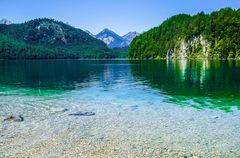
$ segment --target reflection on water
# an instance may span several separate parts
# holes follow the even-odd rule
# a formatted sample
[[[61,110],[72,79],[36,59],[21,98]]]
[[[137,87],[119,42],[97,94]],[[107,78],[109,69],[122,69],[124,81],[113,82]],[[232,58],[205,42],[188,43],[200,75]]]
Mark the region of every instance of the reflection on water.
[[[41,95],[49,95],[62,93],[68,90],[72,90],[78,88],[88,86],[89,80],[93,76],[100,76],[97,74],[101,73],[102,74],[104,70],[98,66],[90,66],[89,61],[67,60],[38,60],[34,61],[0,61],[0,75],[1,73],[0,80],[0,91],[5,92],[4,95],[9,94],[16,94],[16,90],[18,94]],[[94,62],[91,62],[91,65],[94,65]]]
[[[137,80],[148,81],[148,85],[153,88],[160,90],[160,92],[165,94],[169,96],[165,101],[174,103],[180,105],[190,105],[196,108],[206,108],[204,107],[221,109],[227,111],[231,111],[231,107],[236,107],[240,109],[240,61],[225,61],[191,60],[177,60],[175,61],[143,61],[140,63],[132,66],[132,70],[133,76],[135,76]]]
[[[80,62],[76,60],[59,60],[53,61],[44,60],[40,61],[1,61],[0,64],[1,69],[0,71],[1,75],[0,80],[0,84],[4,84],[13,86],[22,87],[40,88],[53,89],[53,88],[72,89],[75,87],[75,84],[81,83],[91,75],[92,70],[87,61],[82,61]],[[98,67],[94,67],[94,75],[95,75],[103,70]]]
[[[219,109],[227,111],[231,111],[234,107],[240,109],[240,61],[215,61],[201,60],[195,61],[189,60],[163,61],[93,61],[71,60],[55,60],[21,61],[2,61],[0,63],[0,95],[44,95],[63,94],[68,91],[80,91],[84,88],[88,88],[95,87],[94,92],[99,94],[96,96],[107,97],[103,95],[112,95],[137,99],[143,99],[133,93],[137,89],[141,89],[141,92],[146,94],[144,100],[151,98],[149,91],[155,99],[159,96],[164,97],[164,102],[168,102],[184,106],[189,105],[195,108],[202,109],[206,108]],[[103,91],[109,93],[102,93]]]

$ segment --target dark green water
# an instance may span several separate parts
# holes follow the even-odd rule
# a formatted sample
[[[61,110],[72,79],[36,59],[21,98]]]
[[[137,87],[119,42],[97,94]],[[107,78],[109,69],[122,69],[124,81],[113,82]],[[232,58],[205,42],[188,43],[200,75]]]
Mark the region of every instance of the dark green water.
[[[71,91],[82,91],[87,87],[93,87],[97,89],[93,93],[99,93],[101,97],[106,97],[120,93],[123,97],[135,99],[139,99],[139,95],[133,95],[134,92],[139,94],[139,88],[144,96],[145,100],[149,99],[150,102],[153,97],[157,100],[160,97],[165,99],[158,101],[171,103],[182,106],[190,106],[199,109],[220,109],[229,112],[235,109],[240,109],[240,61],[211,61],[203,60],[193,61],[189,60],[165,61],[166,60],[158,61],[93,61],[71,60],[50,60],[28,61],[8,61],[0,60],[0,96],[9,95],[47,95],[62,94]],[[109,93],[103,93],[97,88],[102,88]]]
[[[171,98],[166,100],[167,102],[171,102],[175,103],[179,105],[190,105],[193,107],[201,109],[204,108],[221,109],[227,111],[231,111],[231,107],[236,107],[240,110],[240,61],[223,61],[215,60],[211,61],[203,60],[188,60],[177,60],[175,61],[148,61],[138,62],[137,66],[132,66],[132,71],[133,75],[142,80],[145,80],[149,86],[160,91],[165,94],[171,96]]]

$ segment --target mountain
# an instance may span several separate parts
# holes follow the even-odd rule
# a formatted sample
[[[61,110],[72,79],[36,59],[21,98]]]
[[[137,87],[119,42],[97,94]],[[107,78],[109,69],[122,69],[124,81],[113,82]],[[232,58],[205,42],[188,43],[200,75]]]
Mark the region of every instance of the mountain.
[[[130,32],[125,35],[121,37],[126,41],[127,41],[128,45],[130,45],[134,38],[138,36],[140,34],[136,32]]]
[[[94,35],[89,31],[88,30],[84,31],[89,34],[91,36],[98,39],[103,41],[109,48],[118,48],[121,50],[125,50],[127,49],[134,38],[140,34],[136,32],[130,32],[123,36],[122,37],[117,34],[114,32],[108,29],[104,29],[104,30],[99,33],[100,34]]]
[[[120,36],[114,32],[108,29],[104,29],[104,30],[100,32],[100,33],[96,35],[96,38],[101,40],[105,43],[106,43],[109,48],[124,47],[128,46],[128,43]]]
[[[160,26],[154,28],[140,35],[134,39],[130,46],[128,56],[131,58],[143,59],[147,59],[174,58],[211,58],[222,59],[233,58],[240,59],[240,41],[239,37],[240,33],[240,9],[236,10],[229,8],[225,8],[218,11],[216,11],[210,14],[206,14],[202,12],[197,14],[193,16],[184,14],[180,14],[172,17],[163,22]]]
[[[85,32],[79,29],[73,27],[62,22],[57,21],[50,19],[42,18],[44,19],[37,19],[33,20],[20,24],[4,25],[0,25],[0,58],[6,58],[10,59],[15,58],[31,59],[46,58],[112,58],[116,55],[101,41],[97,39],[92,37]]]
[[[13,24],[12,23],[10,20],[6,19],[2,19],[1,21],[0,19],[0,24],[9,25]]]

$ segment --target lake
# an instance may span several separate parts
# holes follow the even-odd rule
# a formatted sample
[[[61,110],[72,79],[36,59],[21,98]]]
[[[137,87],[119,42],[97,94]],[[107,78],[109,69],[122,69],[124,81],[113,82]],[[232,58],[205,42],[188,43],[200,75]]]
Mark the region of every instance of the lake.
[[[216,60],[177,60],[169,61],[165,60],[155,61],[99,60],[39,60],[21,61],[15,60],[9,61],[0,59],[0,157],[135,157],[240,157],[240,61]],[[24,117],[22,122],[6,119],[10,115]],[[83,116],[87,112],[94,115]]]

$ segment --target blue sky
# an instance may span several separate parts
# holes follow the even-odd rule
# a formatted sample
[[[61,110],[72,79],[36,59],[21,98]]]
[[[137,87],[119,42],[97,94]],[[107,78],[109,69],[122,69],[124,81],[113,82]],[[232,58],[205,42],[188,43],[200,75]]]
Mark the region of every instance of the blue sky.
[[[106,28],[110,29],[121,35],[122,35],[130,31],[136,31],[140,32],[146,31],[153,27],[161,24],[164,20],[173,15],[181,13],[194,14],[203,11],[207,13],[226,7],[240,8],[240,0],[0,0],[0,18],[6,18],[16,23],[18,23],[41,17],[53,18],[71,24],[71,25],[84,30],[88,30],[95,34]]]

